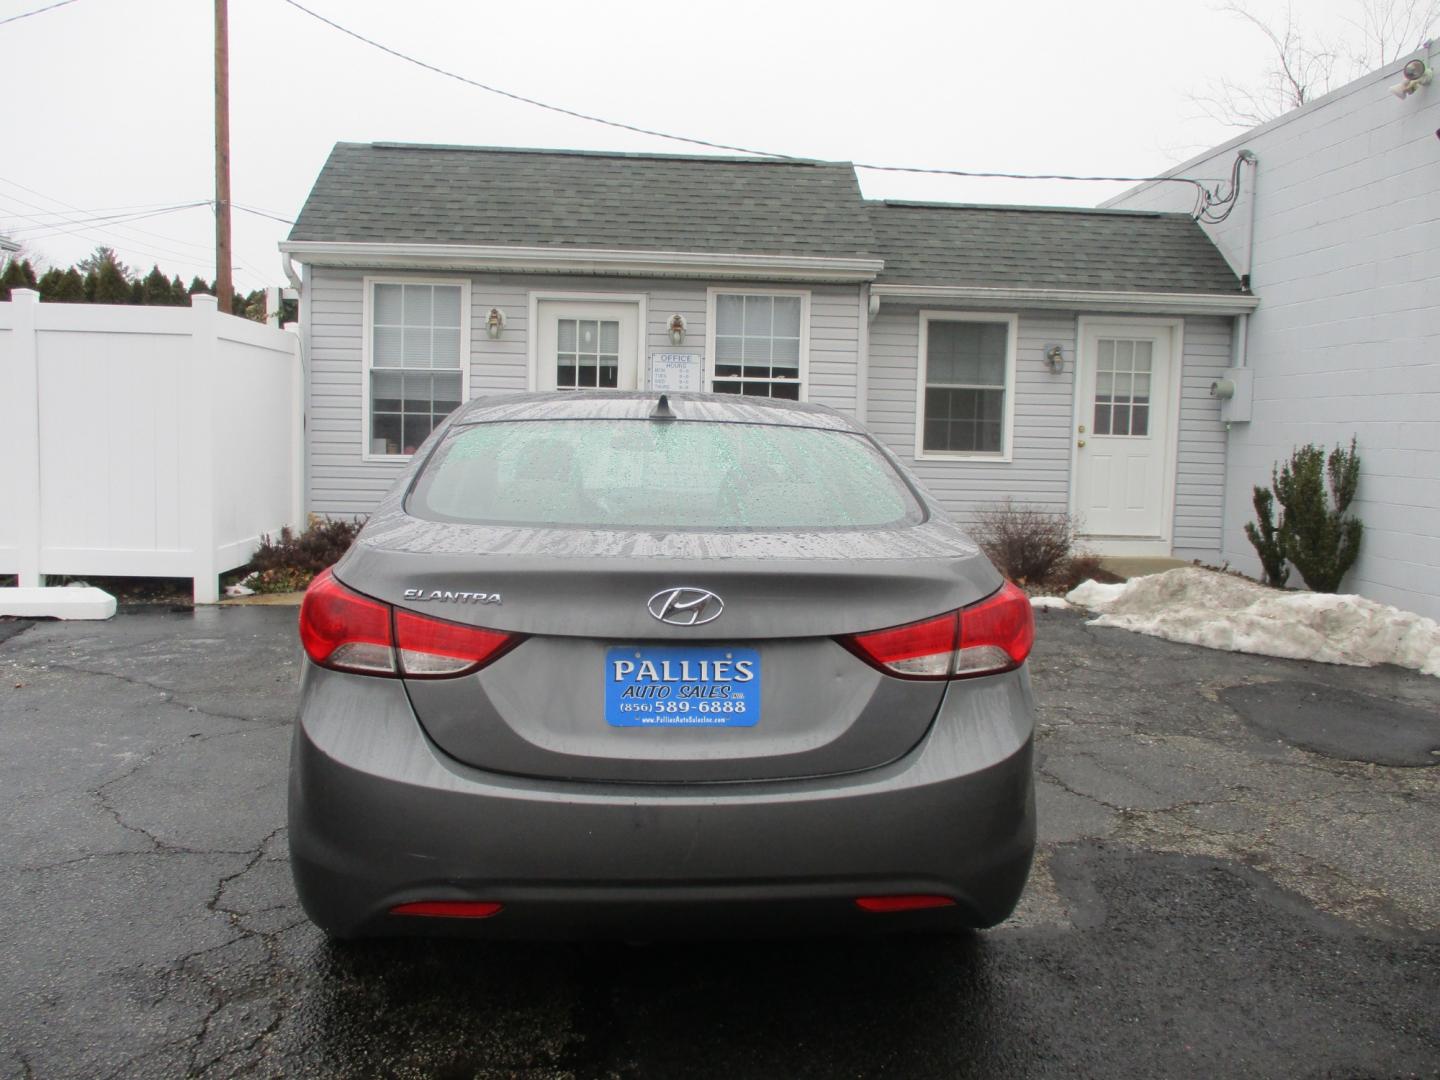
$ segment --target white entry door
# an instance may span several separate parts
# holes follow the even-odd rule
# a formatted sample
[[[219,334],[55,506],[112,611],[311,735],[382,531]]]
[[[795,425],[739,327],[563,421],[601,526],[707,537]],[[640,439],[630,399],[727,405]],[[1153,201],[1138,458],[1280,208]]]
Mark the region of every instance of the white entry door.
[[[1173,347],[1176,331],[1170,326],[1136,323],[1087,323],[1082,333],[1078,386],[1079,402],[1074,434],[1075,443],[1073,507],[1082,519],[1081,531],[1102,554],[1169,554],[1170,502],[1174,488],[1172,395],[1178,378]]]
[[[537,303],[537,359],[536,388],[540,390],[599,389],[633,390],[638,387],[639,355],[639,307],[635,303],[545,300]]]

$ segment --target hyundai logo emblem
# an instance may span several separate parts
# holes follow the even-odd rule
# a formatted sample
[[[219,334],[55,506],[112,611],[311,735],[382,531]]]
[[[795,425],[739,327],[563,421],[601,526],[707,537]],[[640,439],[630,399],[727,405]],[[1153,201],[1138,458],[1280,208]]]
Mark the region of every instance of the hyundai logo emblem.
[[[714,621],[723,612],[724,604],[719,596],[706,590],[688,587],[677,587],[658,592],[649,599],[647,606],[651,615],[659,621],[672,625],[691,626],[701,625]]]

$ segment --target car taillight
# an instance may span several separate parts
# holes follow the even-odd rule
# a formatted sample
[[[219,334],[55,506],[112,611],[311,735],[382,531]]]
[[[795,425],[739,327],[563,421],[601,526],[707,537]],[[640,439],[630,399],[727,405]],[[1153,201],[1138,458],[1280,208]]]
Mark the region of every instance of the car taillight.
[[[1033,611],[1027,594],[1007,581],[998,592],[976,604],[922,621],[841,638],[840,642],[861,658],[886,673],[906,679],[953,679],[1002,672],[1019,666],[1027,657],[1033,644],[1034,632]]]
[[[407,677],[446,677],[468,673],[497,658],[520,640],[518,635],[444,621],[397,609],[395,613],[395,630],[401,668]]]
[[[305,652],[315,663],[338,670],[377,675],[397,675],[398,671],[393,646],[392,613],[389,605],[363,596],[344,587],[327,568],[313,579],[305,594],[300,613],[299,632]]]
[[[522,639],[521,635],[463,625],[412,613],[362,595],[341,584],[327,568],[313,580],[302,602],[299,631],[304,650],[314,663],[341,671],[378,676],[420,678],[451,677],[470,673],[497,658]]]

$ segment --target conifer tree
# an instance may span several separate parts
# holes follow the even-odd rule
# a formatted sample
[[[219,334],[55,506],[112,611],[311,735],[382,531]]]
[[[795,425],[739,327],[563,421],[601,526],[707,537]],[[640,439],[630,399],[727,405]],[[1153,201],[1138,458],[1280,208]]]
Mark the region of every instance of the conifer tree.
[[[1347,513],[1358,487],[1360,460],[1356,451],[1356,441],[1353,437],[1348,450],[1338,445],[1326,456],[1324,448],[1313,444],[1295,450],[1290,463],[1282,467],[1274,479],[1275,496],[1285,509],[1283,527],[1285,552],[1312,591],[1336,593],[1344,576],[1356,560],[1364,528],[1359,519]]]
[[[113,248],[99,244],[90,255],[80,261],[77,265],[78,270],[85,274],[94,273],[98,275],[103,266],[109,265],[117,272],[119,276],[127,281],[131,279],[134,275],[130,267],[121,262]]]
[[[1288,576],[1287,562],[1294,565],[1311,591],[1336,593],[1346,572],[1355,563],[1363,533],[1363,522],[1347,513],[1358,487],[1360,462],[1353,437],[1348,450],[1338,445],[1327,456],[1323,447],[1311,444],[1295,449],[1289,462],[1272,469],[1272,491],[1259,487],[1253,489],[1257,523],[1246,523],[1245,532],[1261,558],[1269,584],[1283,586]],[[1281,507],[1278,522],[1273,517],[1275,503]]]
[[[38,289],[38,282],[33,268],[29,260],[19,260],[11,259],[0,278],[0,301],[9,301],[12,297],[12,290],[18,288]]]
[[[169,306],[173,304],[173,296],[170,282],[161,271],[157,263],[142,281],[143,303],[147,305],[160,306]]]
[[[87,302],[85,281],[73,266],[65,270],[52,269],[41,277],[39,285],[43,302],[78,303]]]

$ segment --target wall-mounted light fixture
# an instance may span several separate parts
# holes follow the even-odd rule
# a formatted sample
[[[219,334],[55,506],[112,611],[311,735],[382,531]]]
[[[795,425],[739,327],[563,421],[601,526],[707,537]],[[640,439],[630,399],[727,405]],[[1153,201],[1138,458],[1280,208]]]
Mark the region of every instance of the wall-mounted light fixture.
[[[1059,373],[1064,369],[1064,357],[1062,345],[1057,344],[1045,345],[1044,358],[1053,373]]]
[[[677,346],[683,344],[686,334],[687,324],[683,314],[676,313],[671,316],[668,322],[668,332],[671,343]]]
[[[1434,72],[1425,59],[1416,58],[1409,61],[1402,69],[1402,81],[1389,89],[1392,94],[1402,100],[1414,93],[1421,87],[1429,85],[1433,80]]]
[[[505,327],[506,317],[503,311],[497,307],[491,307],[486,319],[486,328],[488,336],[492,339],[498,339]]]

